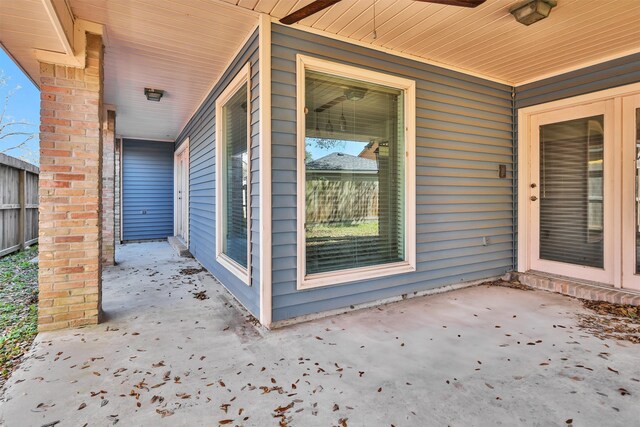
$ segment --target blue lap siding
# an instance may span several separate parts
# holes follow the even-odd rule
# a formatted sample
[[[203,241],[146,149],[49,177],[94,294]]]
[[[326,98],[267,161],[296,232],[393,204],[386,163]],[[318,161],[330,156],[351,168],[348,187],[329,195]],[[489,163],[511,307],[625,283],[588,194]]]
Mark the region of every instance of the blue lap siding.
[[[173,235],[173,143],[165,142],[125,139],[123,143],[122,170],[122,197],[123,241],[163,239]]]
[[[638,53],[563,74],[524,85],[519,86],[515,88],[516,98],[516,108],[521,108],[594,92],[634,83],[640,82],[640,53]]]
[[[497,276],[511,270],[513,249],[512,126],[512,88],[508,86],[298,30],[275,24],[272,35],[272,57],[273,277],[273,320],[277,321],[311,313],[341,308],[445,285]],[[416,116],[417,272],[304,291],[296,291],[296,255],[303,249],[296,246],[296,57],[298,53],[416,80],[417,89]],[[498,178],[499,164],[507,164],[507,178]]]
[[[640,81],[640,53],[517,88],[291,28],[274,24],[271,49],[272,121],[272,318],[276,321],[412,293],[452,284],[498,276],[512,269],[515,256],[515,159],[515,114],[518,108]],[[416,242],[417,272],[302,291],[296,289],[297,255],[304,249],[297,247],[296,140],[296,57],[298,53],[406,78],[416,81]],[[193,255],[227,287],[255,316],[259,316],[259,179],[258,138],[260,130],[258,119],[258,34],[256,30],[175,142],[177,146],[188,137],[190,141],[190,249]],[[246,62],[251,63],[251,173],[251,287],[245,284],[215,261],[215,161],[215,100]],[[507,177],[499,178],[499,165],[506,165]]]
[[[191,119],[176,141],[176,148],[188,137],[190,142],[190,230],[189,249],[196,259],[208,270],[255,316],[259,317],[259,178],[258,138],[260,129],[258,120],[259,102],[259,64],[258,31],[256,30],[246,43],[198,110]],[[247,63],[251,63],[251,234],[251,286],[248,286],[218,263],[215,258],[216,246],[215,146],[216,142],[215,117],[215,103],[220,94],[243,67]]]

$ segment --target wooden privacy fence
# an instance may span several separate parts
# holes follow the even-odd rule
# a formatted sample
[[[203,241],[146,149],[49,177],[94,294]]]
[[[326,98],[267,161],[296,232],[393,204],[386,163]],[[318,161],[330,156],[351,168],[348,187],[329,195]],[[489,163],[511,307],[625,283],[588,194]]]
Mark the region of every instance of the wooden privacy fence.
[[[378,217],[379,187],[377,173],[361,174],[345,177],[340,174],[322,173],[308,173],[306,185],[306,220],[307,224],[331,223],[349,223]]]
[[[34,244],[38,241],[38,190],[39,168],[28,163],[0,153],[0,257]]]

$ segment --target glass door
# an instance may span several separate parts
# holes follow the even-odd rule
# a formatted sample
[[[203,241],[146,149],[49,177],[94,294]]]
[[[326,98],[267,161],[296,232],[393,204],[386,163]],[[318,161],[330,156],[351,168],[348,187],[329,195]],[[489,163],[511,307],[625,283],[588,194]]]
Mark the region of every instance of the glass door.
[[[188,193],[189,189],[188,168],[188,148],[176,155],[175,160],[175,203],[174,207],[175,223],[175,235],[180,238],[186,243],[188,243]]]
[[[531,242],[530,263],[531,269],[566,276],[613,284],[614,280],[613,271],[612,234],[613,204],[608,202],[613,196],[613,185],[614,181],[611,118],[613,111],[613,101],[607,101],[534,115],[531,119],[531,153],[530,194]]]
[[[622,191],[623,199],[622,211],[623,219],[622,224],[623,228],[622,235],[623,253],[622,260],[622,287],[632,289],[640,290],[640,95],[624,97],[622,103],[622,133],[623,155],[623,187]]]
[[[176,198],[177,198],[175,207],[176,223],[176,228],[175,232],[176,236],[181,237],[182,235],[182,171],[182,156],[178,155],[176,159]]]

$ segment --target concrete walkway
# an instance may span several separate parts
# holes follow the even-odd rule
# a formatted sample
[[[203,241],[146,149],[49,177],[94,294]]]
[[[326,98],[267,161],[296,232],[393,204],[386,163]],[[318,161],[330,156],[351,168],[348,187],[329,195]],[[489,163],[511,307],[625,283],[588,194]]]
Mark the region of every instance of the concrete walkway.
[[[40,334],[29,356],[8,383],[0,410],[0,424],[8,426],[91,426],[194,426],[198,425],[291,426],[409,426],[564,425],[585,426],[638,425],[640,418],[640,345],[595,338],[577,328],[577,316],[585,312],[577,300],[545,292],[481,286],[360,311],[269,332],[255,328],[246,314],[236,309],[229,294],[207,273],[180,270],[200,267],[194,260],[177,257],[166,243],[126,244],[118,253],[120,264],[104,272],[104,307],[110,319],[97,327]],[[193,293],[204,291],[208,299],[196,299]]]

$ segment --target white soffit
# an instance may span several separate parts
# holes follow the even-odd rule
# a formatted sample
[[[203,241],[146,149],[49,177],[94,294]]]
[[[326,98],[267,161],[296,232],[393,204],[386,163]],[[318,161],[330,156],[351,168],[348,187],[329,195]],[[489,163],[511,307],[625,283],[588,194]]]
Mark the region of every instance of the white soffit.
[[[23,71],[37,84],[39,76],[39,65],[34,54],[34,49],[64,53],[64,47],[57,35],[44,6],[42,0],[0,0],[0,41],[9,54]]]
[[[376,0],[377,39],[373,40],[373,0],[344,0],[292,26],[307,27],[427,60],[510,84],[517,85],[635,52],[640,51],[640,0],[559,0],[548,18],[527,27],[516,22],[509,12],[510,8],[522,0],[489,0],[474,9],[407,0]],[[223,0],[240,7],[266,13],[278,19],[308,4],[311,0],[294,1],[280,0]]]
[[[640,0],[560,0],[548,18],[528,27],[517,23],[507,11],[518,0],[490,0],[475,9],[471,9],[406,0],[376,0],[377,39],[373,39],[373,0],[344,0],[339,3],[292,26],[348,39],[358,43],[393,51],[510,84],[517,85],[640,51]],[[105,102],[116,106],[118,134],[128,137],[174,140],[258,23],[258,12],[280,18],[312,1],[264,0],[68,0],[76,17],[105,25],[108,42],[105,53]],[[64,48],[48,16],[42,0],[0,0],[0,41],[22,68],[37,82],[40,70],[33,49],[64,52]],[[166,90],[166,96],[158,103],[147,101],[142,90],[146,87]]]
[[[171,1],[141,0],[72,0],[70,4],[74,15],[78,18],[104,24],[108,35],[108,45],[105,51],[105,103],[114,105],[117,112],[116,126],[118,134],[126,137],[165,140],[174,140],[209,92],[213,85],[258,23],[258,14],[211,0],[177,0]],[[143,93],[145,87],[164,90],[165,94],[160,102],[149,102]]]

